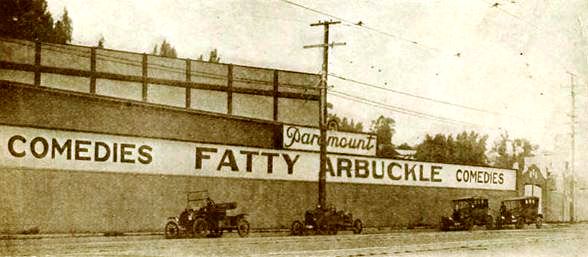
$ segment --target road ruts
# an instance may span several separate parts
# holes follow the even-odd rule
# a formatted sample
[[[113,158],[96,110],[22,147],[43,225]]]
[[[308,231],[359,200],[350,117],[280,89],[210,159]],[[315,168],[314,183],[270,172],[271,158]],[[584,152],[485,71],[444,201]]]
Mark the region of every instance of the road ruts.
[[[347,233],[333,236],[263,236],[265,234],[255,234],[247,238],[240,238],[229,233],[222,238],[186,239],[165,240],[160,236],[100,238],[52,238],[21,240],[0,240],[0,256],[7,256],[396,256],[400,255],[405,256],[456,256],[495,256],[498,251],[501,257],[512,256],[539,256],[543,253],[556,254],[548,256],[573,256],[574,250],[588,244],[587,225],[579,224],[571,226],[561,226],[539,229],[532,227],[521,230],[512,229],[487,231],[483,230],[452,232],[429,231],[425,232],[403,231],[381,234],[367,234],[355,235]],[[521,250],[533,253],[532,255],[521,255]],[[568,249],[561,252],[553,252],[552,249]]]

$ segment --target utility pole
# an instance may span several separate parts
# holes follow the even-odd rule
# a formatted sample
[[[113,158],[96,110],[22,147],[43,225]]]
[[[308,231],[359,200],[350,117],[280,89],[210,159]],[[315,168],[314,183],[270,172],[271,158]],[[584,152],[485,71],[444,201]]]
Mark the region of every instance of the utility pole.
[[[320,133],[319,137],[320,151],[320,167],[319,172],[318,195],[318,205],[322,208],[326,207],[326,183],[327,147],[326,143],[327,119],[327,94],[328,60],[328,51],[329,47],[333,47],[339,45],[345,45],[345,43],[334,43],[329,44],[329,26],[332,25],[339,24],[340,21],[320,21],[316,23],[310,24],[310,26],[323,26],[324,30],[324,40],[323,44],[309,45],[303,47],[308,48],[323,47],[323,59],[321,80],[320,87],[319,121],[319,125]]]
[[[575,91],[574,78],[575,74],[570,72],[567,73],[570,74],[571,94],[572,99],[571,128],[571,185],[570,191],[571,199],[569,207],[570,217],[570,222],[573,223],[575,222],[575,133]]]

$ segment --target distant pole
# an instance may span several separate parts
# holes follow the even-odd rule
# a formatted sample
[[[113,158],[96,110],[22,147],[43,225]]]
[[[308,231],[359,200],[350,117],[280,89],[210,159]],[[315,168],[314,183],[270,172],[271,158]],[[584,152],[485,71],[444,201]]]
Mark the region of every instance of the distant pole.
[[[320,136],[319,134],[320,154],[319,183],[318,184],[318,205],[323,209],[326,205],[326,176],[327,154],[326,134],[327,128],[327,94],[328,60],[328,49],[337,45],[345,45],[345,43],[334,43],[329,44],[329,26],[332,25],[339,24],[341,21],[326,21],[310,24],[310,26],[323,26],[324,30],[324,39],[323,44],[312,45],[304,46],[304,48],[308,48],[323,47],[323,59],[320,89],[319,120]]]
[[[575,74],[568,72],[570,76],[572,108],[571,119],[571,180],[570,193],[571,197],[571,201],[569,206],[570,218],[570,222],[573,223],[575,222],[575,91],[574,78]]]

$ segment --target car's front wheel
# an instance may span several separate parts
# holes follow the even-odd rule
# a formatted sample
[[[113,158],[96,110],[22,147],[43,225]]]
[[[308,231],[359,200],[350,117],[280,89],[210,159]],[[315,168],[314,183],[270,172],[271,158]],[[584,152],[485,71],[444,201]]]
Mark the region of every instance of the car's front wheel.
[[[164,234],[166,239],[167,237],[168,239],[173,238],[177,238],[179,235],[179,228],[177,224],[175,222],[171,221],[165,225]]]
[[[525,222],[524,223],[524,218],[520,217],[519,217],[515,226],[516,229],[520,229],[524,228]]]
[[[198,218],[194,221],[192,230],[194,237],[201,238],[206,237],[208,233],[208,224],[206,220],[202,218]]]
[[[486,222],[486,229],[489,230],[493,229],[494,228],[493,219],[491,215],[487,215]]]
[[[304,225],[299,221],[294,221],[291,226],[291,234],[295,236],[299,236],[303,234],[304,230]]]
[[[362,232],[363,228],[363,224],[361,220],[360,219],[356,219],[353,224],[353,233],[356,234],[360,234]]]
[[[250,226],[249,222],[246,219],[242,218],[237,222],[237,231],[240,237],[245,237],[249,234]]]
[[[472,218],[466,218],[464,222],[464,229],[469,231],[473,230],[473,226],[474,226]]]
[[[543,217],[539,216],[536,219],[536,224],[535,222],[536,228],[540,229],[542,226],[543,221]]]

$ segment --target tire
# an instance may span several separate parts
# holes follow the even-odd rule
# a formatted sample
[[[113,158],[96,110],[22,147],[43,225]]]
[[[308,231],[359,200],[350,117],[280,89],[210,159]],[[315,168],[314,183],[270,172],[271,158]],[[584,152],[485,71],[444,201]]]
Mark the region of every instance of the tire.
[[[165,225],[164,232],[165,238],[170,239],[179,237],[179,228],[177,224],[175,222],[171,221]]]
[[[542,226],[543,221],[543,217],[539,216],[536,218],[536,222],[535,224],[537,229],[540,229]]]
[[[516,229],[520,229],[524,228],[525,222],[524,223],[524,218],[520,217],[519,217],[515,226]]]
[[[470,231],[474,230],[473,229],[473,220],[471,218],[467,218],[464,222],[464,229]]]
[[[202,238],[207,236],[208,232],[208,224],[206,220],[202,218],[198,218],[194,221],[193,225],[192,230],[194,237],[198,238]]]
[[[356,219],[353,223],[353,233],[356,234],[360,234],[362,232],[363,228],[363,224],[361,220],[360,219]]]
[[[492,230],[494,228],[493,219],[491,215],[488,215],[486,219],[486,229],[488,230]]]
[[[240,237],[244,237],[248,236],[250,229],[250,225],[249,223],[246,219],[242,218],[237,222],[237,231]]]
[[[304,230],[304,225],[299,221],[294,221],[291,226],[291,234],[295,236],[301,236],[303,234]]]

